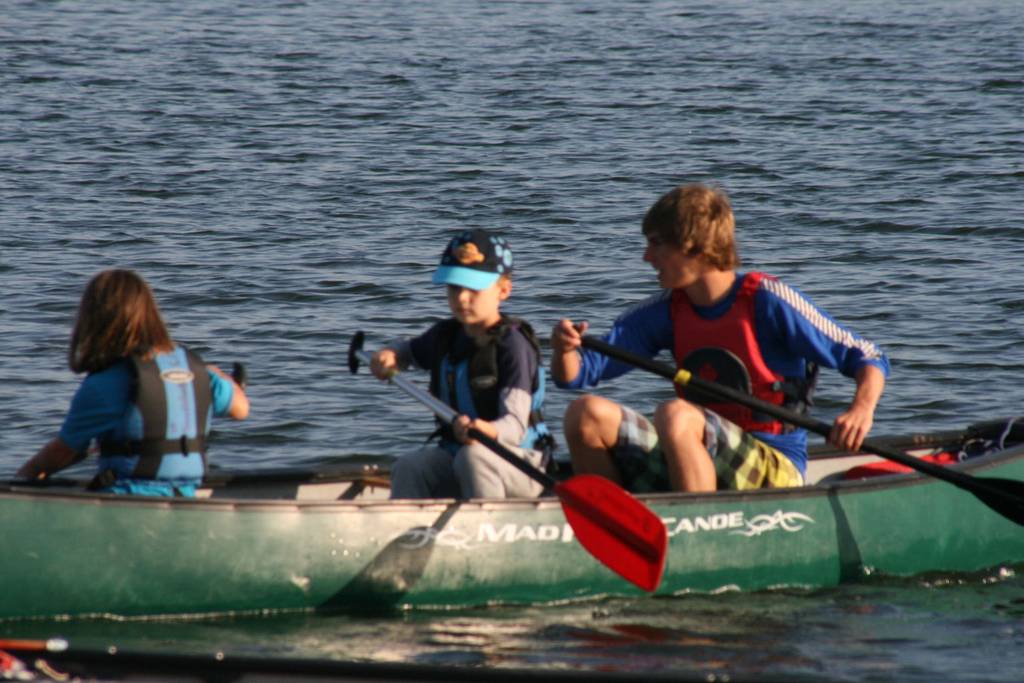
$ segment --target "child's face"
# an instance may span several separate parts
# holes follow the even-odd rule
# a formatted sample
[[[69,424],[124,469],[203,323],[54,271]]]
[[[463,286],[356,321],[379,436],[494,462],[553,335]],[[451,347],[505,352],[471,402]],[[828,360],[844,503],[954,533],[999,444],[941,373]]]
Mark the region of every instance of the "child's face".
[[[692,284],[705,272],[706,268],[699,256],[692,256],[682,249],[671,244],[666,243],[654,237],[648,237],[643,259],[650,264],[657,272],[659,284],[662,288],[669,289],[683,288]]]
[[[508,298],[511,292],[511,280],[503,277],[486,289],[480,290],[474,290],[454,285],[447,285],[447,298],[450,309],[454,317],[466,326],[481,327],[485,329],[500,322],[500,303]]]

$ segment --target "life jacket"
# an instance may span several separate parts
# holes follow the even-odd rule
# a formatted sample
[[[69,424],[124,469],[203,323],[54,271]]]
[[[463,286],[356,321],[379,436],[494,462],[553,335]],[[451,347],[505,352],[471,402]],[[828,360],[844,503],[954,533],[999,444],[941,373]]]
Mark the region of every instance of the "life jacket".
[[[527,339],[536,354],[537,370],[531,384],[532,399],[526,434],[518,447],[543,451],[545,467],[549,461],[555,445],[553,437],[544,421],[542,408],[545,392],[545,373],[541,357],[540,344],[532,328],[525,320],[503,315],[501,321],[487,332],[487,341],[484,345],[470,344],[457,353],[453,343],[462,324],[453,318],[442,322],[438,338],[438,347],[432,364],[430,389],[432,393],[460,413],[472,418],[494,420],[498,418],[500,395],[498,384],[497,348],[506,335],[519,332]],[[456,443],[450,425],[439,422],[439,429],[435,433],[441,436],[442,442]]]
[[[147,359],[136,356],[130,357],[133,376],[131,399],[142,426],[132,425],[130,438],[121,440],[105,439],[100,442],[100,473],[94,486],[108,485],[119,479],[197,479],[203,476],[206,466],[207,439],[212,399],[210,379],[205,364],[197,354],[179,345],[172,351]]]
[[[755,272],[745,275],[732,305],[726,313],[713,320],[705,319],[697,313],[683,290],[673,290],[671,297],[671,314],[674,336],[674,356],[678,367],[688,370],[696,376],[739,390],[761,400],[801,413],[807,413],[818,371],[816,364],[807,362],[805,377],[785,377],[769,368],[762,355],[755,331],[755,295],[761,281],[772,276]],[[681,398],[703,405],[748,431],[756,431],[778,434],[792,431],[791,427],[769,416],[731,402],[723,402],[694,388],[677,385],[676,389]]]

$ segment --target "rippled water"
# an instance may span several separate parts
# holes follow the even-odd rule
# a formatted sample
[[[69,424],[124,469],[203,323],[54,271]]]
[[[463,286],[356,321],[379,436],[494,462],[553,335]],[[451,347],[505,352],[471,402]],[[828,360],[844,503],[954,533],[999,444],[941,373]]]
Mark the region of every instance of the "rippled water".
[[[639,218],[658,195],[682,181],[718,181],[734,199],[745,266],[776,273],[890,353],[894,372],[877,414],[876,434],[943,428],[1021,411],[1023,299],[1017,270],[1024,257],[1020,208],[1024,201],[1024,13],[1019,2],[818,3],[532,2],[324,3],[281,1],[139,2],[9,2],[0,16],[0,428],[5,444],[0,476],[7,476],[56,431],[78,380],[65,368],[66,343],[81,287],[97,269],[113,266],[135,267],[151,281],[175,336],[221,365],[243,360],[251,375],[252,416],[246,423],[217,423],[213,459],[238,469],[332,461],[358,454],[395,455],[419,443],[432,426],[424,410],[366,376],[349,377],[345,356],[352,332],[366,329],[372,344],[423,328],[447,308],[428,278],[448,235],[464,226],[490,227],[509,235],[520,267],[508,309],[546,331],[562,315],[604,326],[625,306],[654,291],[654,274],[640,259]],[[956,662],[955,677],[983,670],[992,681],[1016,681],[1021,627],[1019,578],[1012,576],[991,585],[982,577],[956,577],[954,587],[921,581],[845,588],[829,593],[707,597],[448,615],[416,614],[378,622],[325,618],[184,624],[173,639],[199,644],[217,640],[262,652],[377,659],[389,657],[358,632],[381,630],[411,644],[403,660],[490,664],[488,639],[455,645],[437,633],[497,630],[499,664],[601,668],[607,642],[629,670],[810,671],[853,680],[893,677],[930,680]],[[667,390],[655,379],[633,375],[604,388],[605,394],[643,407]],[[831,375],[823,381],[817,415],[827,420],[850,395],[851,383]],[[547,411],[556,427],[570,395],[552,390]],[[619,622],[651,629],[654,640],[617,631]],[[100,639],[109,624],[70,629]],[[691,621],[691,612],[722,617]]]

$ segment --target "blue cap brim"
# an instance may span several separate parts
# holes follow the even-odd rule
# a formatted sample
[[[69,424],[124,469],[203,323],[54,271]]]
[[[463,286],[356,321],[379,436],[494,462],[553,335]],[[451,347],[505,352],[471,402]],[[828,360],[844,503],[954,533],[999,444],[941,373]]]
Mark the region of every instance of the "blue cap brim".
[[[437,268],[432,278],[433,284],[441,284],[454,285],[478,291],[486,289],[495,283],[500,278],[500,273],[487,272],[459,266],[446,266],[442,265]]]

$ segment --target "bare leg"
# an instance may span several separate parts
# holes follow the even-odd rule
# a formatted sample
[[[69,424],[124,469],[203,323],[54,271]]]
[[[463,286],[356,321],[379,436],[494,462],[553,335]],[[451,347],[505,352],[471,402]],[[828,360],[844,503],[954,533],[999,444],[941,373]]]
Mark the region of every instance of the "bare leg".
[[[696,492],[714,491],[717,487],[714,463],[704,445],[705,416],[702,409],[682,399],[675,399],[659,405],[654,415],[654,423],[665,460],[673,490]]]
[[[564,419],[564,432],[568,445],[575,473],[580,474],[598,474],[621,485],[622,481],[610,452],[617,442],[622,416],[620,405],[611,401],[594,395],[585,395],[574,401],[567,409]]]

